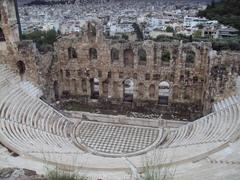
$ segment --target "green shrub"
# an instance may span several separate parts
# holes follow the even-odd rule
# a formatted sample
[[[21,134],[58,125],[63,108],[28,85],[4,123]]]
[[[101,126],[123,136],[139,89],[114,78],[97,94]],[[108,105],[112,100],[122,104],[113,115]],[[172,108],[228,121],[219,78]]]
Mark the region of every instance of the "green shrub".
[[[64,173],[57,170],[52,171],[48,172],[47,176],[46,174],[45,180],[87,180],[87,178],[83,176],[79,176],[71,173]]]

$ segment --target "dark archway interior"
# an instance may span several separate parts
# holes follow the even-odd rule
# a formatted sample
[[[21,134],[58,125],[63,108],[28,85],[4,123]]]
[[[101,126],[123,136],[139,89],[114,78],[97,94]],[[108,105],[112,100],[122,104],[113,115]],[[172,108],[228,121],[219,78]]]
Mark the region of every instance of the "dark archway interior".
[[[25,73],[26,69],[25,65],[23,61],[18,61],[17,63],[17,67],[20,75],[23,75]]]

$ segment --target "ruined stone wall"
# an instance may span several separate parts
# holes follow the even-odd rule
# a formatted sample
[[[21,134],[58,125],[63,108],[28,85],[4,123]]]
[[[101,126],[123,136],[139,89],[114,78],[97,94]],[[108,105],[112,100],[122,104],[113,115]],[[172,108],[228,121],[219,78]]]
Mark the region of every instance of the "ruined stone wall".
[[[2,0],[0,4],[1,17],[0,30],[0,64],[6,64],[16,72],[24,79],[29,80],[42,88],[46,101],[67,100],[72,99],[78,102],[82,105],[86,105],[108,109],[114,108],[118,111],[152,111],[166,115],[171,118],[173,116],[190,119],[193,119],[207,113],[211,110],[212,103],[220,99],[234,94],[235,90],[235,81],[240,72],[240,52],[218,52],[213,51],[210,43],[196,42],[189,43],[173,42],[135,41],[130,41],[106,39],[102,33],[102,27],[96,22],[89,22],[81,33],[73,34],[69,36],[61,37],[55,44],[53,53],[52,51],[42,54],[37,50],[34,43],[30,41],[20,41],[17,29],[17,23],[16,14],[12,5],[13,1]]]
[[[19,28],[15,8],[15,0],[1,0],[0,3],[0,64],[5,64],[14,71],[20,75],[23,79],[30,80],[37,85],[38,83],[38,69],[36,60],[36,56],[38,56],[38,52],[35,47],[35,44],[31,41],[20,41]]]
[[[191,43],[183,44],[179,42],[164,43],[160,43],[149,41],[138,42],[109,40],[104,38],[98,30],[91,36],[91,30],[87,30],[79,37],[63,37],[56,42],[55,49],[57,60],[54,66],[55,70],[52,74],[52,80],[51,84],[53,92],[52,95],[59,99],[73,97],[78,98],[87,102],[92,99],[96,99],[104,105],[107,101],[113,104],[124,105],[131,104],[131,107],[157,107],[157,109],[170,110],[182,110],[183,104],[185,110],[187,109],[188,113],[195,112],[202,112],[206,100],[204,92],[207,88],[207,80],[209,69],[209,53],[211,50],[211,45],[207,43]],[[159,84],[166,81],[169,85],[168,99],[161,105],[160,94],[160,89]],[[129,79],[133,84],[133,97],[125,101],[126,96],[124,82]],[[98,84],[98,96],[94,97],[93,79],[97,79]],[[112,51],[116,51],[114,56]]]
[[[210,69],[209,76],[209,90],[212,101],[217,101],[235,94],[236,86],[236,79],[240,74],[240,53],[238,52],[225,51],[219,52],[213,51],[211,55]]]

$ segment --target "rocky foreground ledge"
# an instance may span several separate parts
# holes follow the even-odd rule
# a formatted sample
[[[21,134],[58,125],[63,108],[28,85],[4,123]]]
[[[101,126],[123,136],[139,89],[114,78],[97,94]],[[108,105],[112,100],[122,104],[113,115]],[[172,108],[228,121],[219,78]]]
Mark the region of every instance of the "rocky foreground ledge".
[[[29,170],[27,169],[11,168],[2,168],[4,169],[0,169],[0,179],[3,180],[44,180],[44,177],[40,175],[37,174],[36,171]]]

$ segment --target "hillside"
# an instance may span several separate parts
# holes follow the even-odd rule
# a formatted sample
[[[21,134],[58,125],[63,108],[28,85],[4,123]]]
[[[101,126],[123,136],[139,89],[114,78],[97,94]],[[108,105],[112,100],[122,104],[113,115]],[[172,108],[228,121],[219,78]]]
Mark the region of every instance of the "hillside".
[[[204,11],[200,11],[199,14],[199,16],[209,18],[207,19],[217,20],[221,23],[226,25],[230,25],[240,30],[240,1],[238,0],[223,0],[219,2],[215,2],[213,0],[212,2]]]

